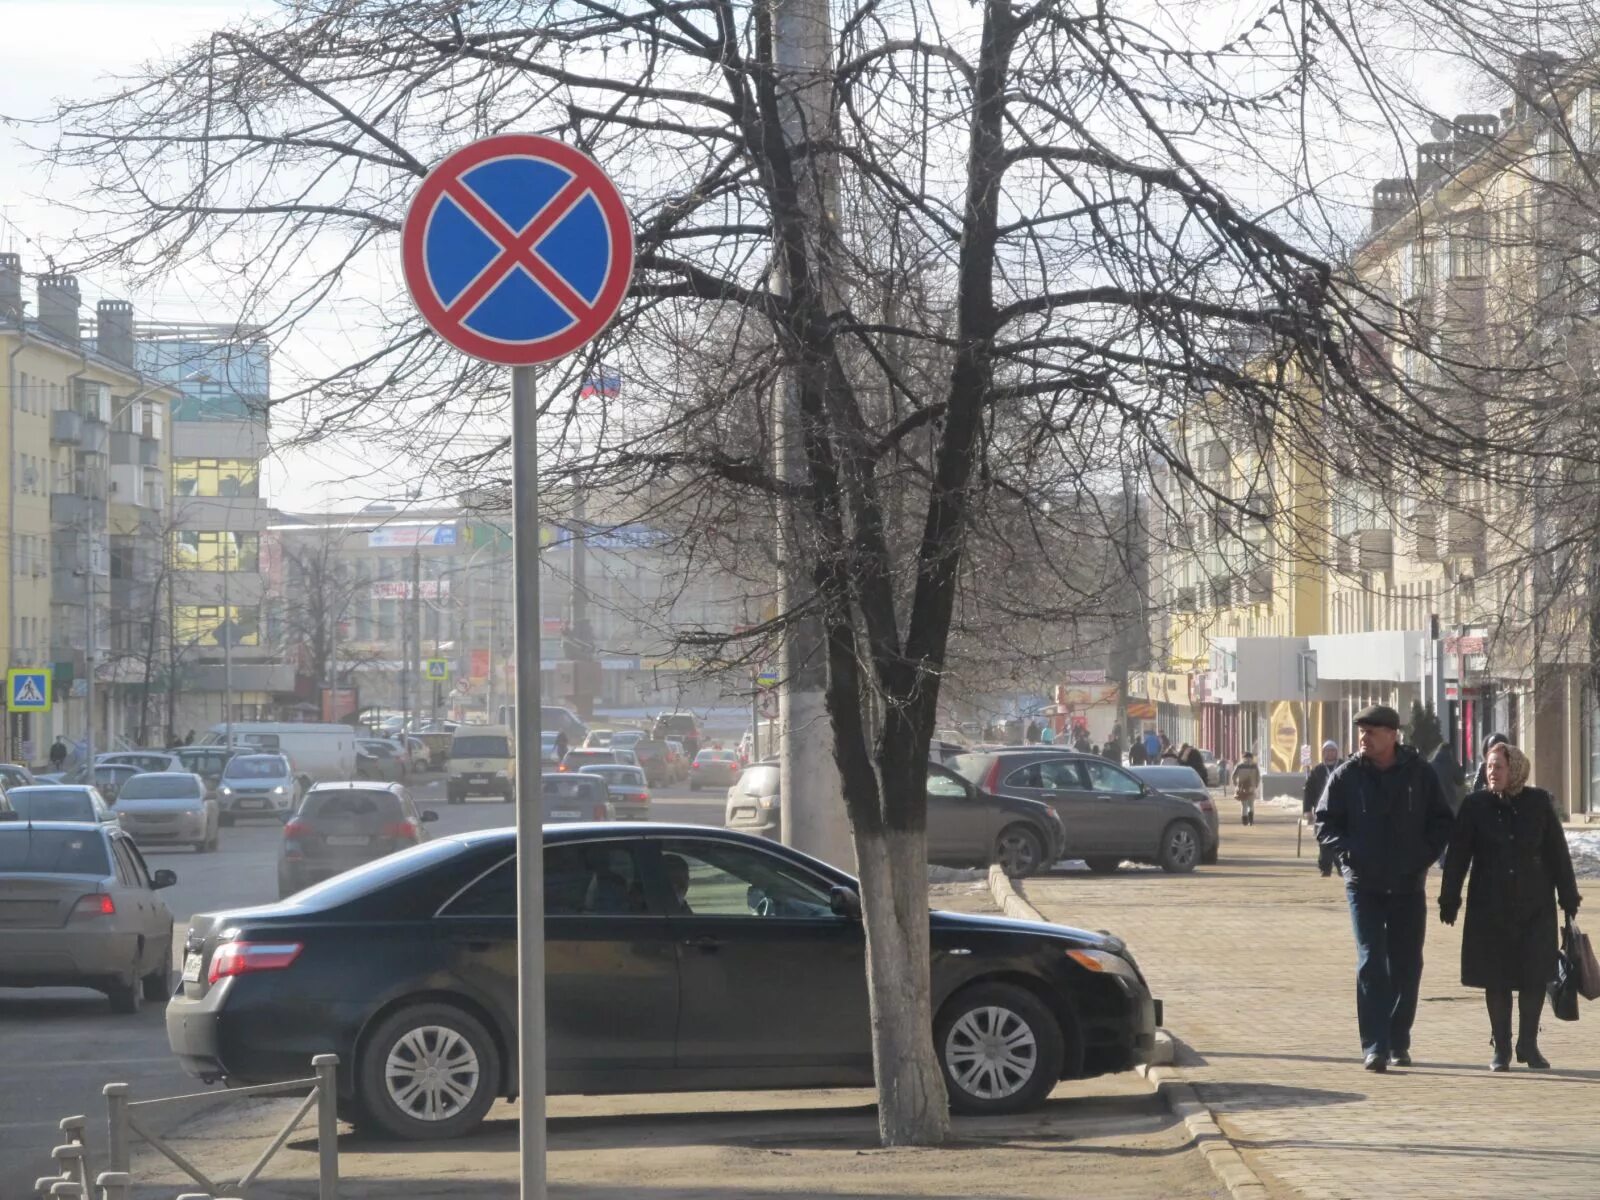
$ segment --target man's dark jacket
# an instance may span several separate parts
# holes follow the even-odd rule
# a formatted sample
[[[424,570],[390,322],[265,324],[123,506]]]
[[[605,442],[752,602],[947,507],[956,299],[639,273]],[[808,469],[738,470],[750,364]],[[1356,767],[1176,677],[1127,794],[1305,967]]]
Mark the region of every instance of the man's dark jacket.
[[[1387,771],[1380,771],[1361,755],[1349,759],[1334,768],[1316,811],[1317,838],[1332,854],[1347,884],[1358,889],[1395,893],[1421,892],[1429,866],[1436,862],[1450,838],[1453,816],[1435,773],[1412,746],[1397,746],[1395,762]]]
[[[1321,797],[1329,776],[1339,763],[1330,764],[1319,761],[1310,771],[1303,793],[1303,812],[1308,813],[1314,812]]]

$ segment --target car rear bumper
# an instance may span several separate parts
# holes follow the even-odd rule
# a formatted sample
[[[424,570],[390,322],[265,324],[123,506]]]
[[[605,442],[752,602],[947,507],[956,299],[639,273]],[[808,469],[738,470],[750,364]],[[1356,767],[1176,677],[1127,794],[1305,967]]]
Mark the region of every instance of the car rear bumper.
[[[62,986],[92,986],[124,976],[134,960],[137,935],[111,931],[97,932],[57,929],[0,931],[0,987]]]
[[[447,778],[447,789],[458,795],[501,795],[509,793],[514,789],[515,781],[511,779],[479,776],[458,775]]]

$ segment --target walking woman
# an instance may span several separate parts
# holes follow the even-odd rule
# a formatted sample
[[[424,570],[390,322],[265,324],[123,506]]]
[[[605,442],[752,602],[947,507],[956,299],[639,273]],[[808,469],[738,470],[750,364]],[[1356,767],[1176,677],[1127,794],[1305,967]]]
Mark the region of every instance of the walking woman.
[[[1569,916],[1576,914],[1580,901],[1568,848],[1552,797],[1541,788],[1525,786],[1532,766],[1524,753],[1508,743],[1493,746],[1486,759],[1487,789],[1472,792],[1461,806],[1446,854],[1439,903],[1441,921],[1453,925],[1461,905],[1462,886],[1470,870],[1461,966],[1461,984],[1485,989],[1493,1046],[1492,1071],[1508,1071],[1513,1051],[1511,1036],[1512,993],[1516,991],[1519,1021],[1514,1051],[1517,1060],[1536,1070],[1550,1067],[1536,1044],[1547,982],[1554,977],[1557,957],[1556,903]]]

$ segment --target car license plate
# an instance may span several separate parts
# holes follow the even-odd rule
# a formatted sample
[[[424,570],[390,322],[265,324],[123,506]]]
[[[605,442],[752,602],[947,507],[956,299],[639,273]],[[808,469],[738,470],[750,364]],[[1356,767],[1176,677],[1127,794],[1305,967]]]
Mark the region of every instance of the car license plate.
[[[202,962],[202,955],[197,952],[191,952],[186,955],[182,976],[183,982],[198,982],[200,977]]]
[[[369,844],[370,837],[365,835],[331,835],[326,838],[327,845],[335,846],[364,846]]]
[[[552,818],[559,820],[576,820],[580,817],[580,813],[575,810],[561,810],[551,812]]]
[[[259,809],[265,807],[265,800],[261,799],[243,799],[239,801],[238,806],[243,809]]]

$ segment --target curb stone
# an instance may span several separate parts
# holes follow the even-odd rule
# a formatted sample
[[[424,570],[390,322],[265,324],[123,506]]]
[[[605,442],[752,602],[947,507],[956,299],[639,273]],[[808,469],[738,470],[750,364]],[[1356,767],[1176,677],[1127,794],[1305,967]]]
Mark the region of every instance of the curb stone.
[[[1183,1121],[1202,1156],[1235,1200],[1268,1200],[1272,1195],[1242,1156],[1176,1063],[1178,1041],[1165,1029],[1158,1029],[1152,1061],[1135,1069],[1155,1091],[1167,1101],[1173,1114]],[[998,864],[991,864],[988,879],[993,900],[1003,913],[1014,919],[1048,923],[1005,874]]]

